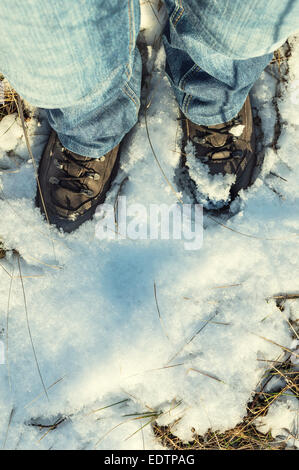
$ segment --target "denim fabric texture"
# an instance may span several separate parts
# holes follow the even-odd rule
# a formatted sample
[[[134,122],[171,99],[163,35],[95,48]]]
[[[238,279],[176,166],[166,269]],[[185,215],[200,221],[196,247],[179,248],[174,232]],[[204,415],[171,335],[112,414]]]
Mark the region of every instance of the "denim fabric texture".
[[[3,0],[0,4],[0,27],[1,31],[0,58],[0,70],[22,96],[34,105],[46,109],[50,125],[56,130],[63,145],[74,152],[91,157],[97,157],[111,150],[136,123],[140,106],[141,60],[136,41],[140,26],[140,11],[139,0],[53,0],[49,2],[38,0]],[[288,36],[299,29],[299,0],[175,0],[164,0],[170,17],[163,36],[166,53],[166,69],[180,108],[195,123],[206,125],[222,123],[234,117],[241,108],[252,86],[270,60],[274,49],[283,43]]]
[[[299,1],[293,0],[165,0],[169,15],[169,20],[164,37],[167,60],[166,70],[172,84],[179,106],[187,117],[196,124],[210,125],[223,123],[233,118],[240,110],[251,88],[271,59],[274,50],[284,42],[290,34],[299,29]]]
[[[20,94],[32,104],[46,109],[51,127],[55,129],[63,145],[75,153],[96,158],[111,150],[136,123],[140,106],[141,58],[136,45],[136,40],[140,27],[140,9],[138,0],[10,0],[2,0],[0,4],[0,29],[3,35],[0,46],[0,70]]]

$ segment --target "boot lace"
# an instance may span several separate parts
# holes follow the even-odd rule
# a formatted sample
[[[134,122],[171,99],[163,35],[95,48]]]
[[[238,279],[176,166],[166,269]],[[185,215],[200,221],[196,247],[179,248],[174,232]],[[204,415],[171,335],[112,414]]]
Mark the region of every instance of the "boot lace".
[[[73,157],[73,155],[68,150],[61,146],[62,151],[61,154],[66,157],[61,159],[56,157],[54,160],[54,164],[56,168],[60,170],[62,174],[58,177],[51,177],[49,180],[50,183],[58,185],[74,193],[79,194],[83,194],[89,197],[94,197],[94,192],[88,188],[88,180],[100,180],[101,175],[93,169],[87,166],[90,162],[96,159],[86,157],[85,159],[79,160]],[[68,168],[71,163],[73,169],[79,169],[80,171],[78,176],[70,176],[69,173]]]
[[[200,125],[195,136],[189,136],[190,140],[195,144],[199,144],[208,149],[211,150],[204,155],[198,157],[204,161],[217,160],[217,154],[223,153],[223,151],[228,151],[229,153],[226,159],[233,157],[236,158],[241,158],[243,154],[242,150],[236,148],[236,142],[240,139],[231,132],[234,127],[243,124],[238,116],[227,123],[226,123],[219,129],[215,128],[211,126],[206,126]],[[219,146],[213,144],[213,138],[219,135],[225,137],[225,142],[223,145]],[[219,157],[219,159],[224,160],[223,156]]]

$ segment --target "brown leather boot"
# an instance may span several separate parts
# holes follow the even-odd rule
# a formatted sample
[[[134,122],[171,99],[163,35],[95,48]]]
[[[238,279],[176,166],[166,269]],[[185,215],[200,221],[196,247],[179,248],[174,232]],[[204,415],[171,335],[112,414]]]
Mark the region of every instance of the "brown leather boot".
[[[208,166],[209,173],[213,175],[220,174],[224,175],[231,174],[236,176],[235,180],[230,189],[230,200],[232,201],[237,195],[240,190],[248,187],[253,181],[253,172],[257,161],[255,145],[255,137],[250,100],[248,96],[243,107],[238,115],[230,121],[219,125],[203,126],[192,123],[189,119],[182,117],[184,134],[182,146],[183,163],[188,168],[188,164],[184,157],[190,148],[190,142],[194,149],[194,158],[198,159],[203,163]]]
[[[64,148],[60,142],[56,134],[53,130],[43,154],[39,167],[39,186],[37,190],[36,202],[41,211],[45,213],[51,224],[55,224],[58,228],[62,228],[66,232],[71,232],[76,229],[84,222],[92,218],[97,206],[104,202],[106,194],[117,171],[117,165],[119,157],[119,145],[106,154],[96,159],[78,155]],[[41,198],[40,189],[42,194]]]

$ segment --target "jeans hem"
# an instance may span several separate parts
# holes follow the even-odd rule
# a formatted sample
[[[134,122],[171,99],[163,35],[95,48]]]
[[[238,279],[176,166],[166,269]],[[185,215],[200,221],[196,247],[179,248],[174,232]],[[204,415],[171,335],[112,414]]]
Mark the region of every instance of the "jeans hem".
[[[81,156],[84,156],[90,158],[99,158],[105,155],[113,149],[118,145],[119,145],[127,133],[128,132],[124,132],[120,137],[115,139],[113,146],[109,145],[108,147],[103,146],[96,148],[85,147],[85,146],[72,141],[69,137],[58,134],[58,137],[62,145],[68,150]]]
[[[245,101],[244,99],[244,101],[241,105],[230,110],[222,113],[211,116],[200,116],[197,112],[195,117],[194,117],[192,112],[192,117],[191,115],[187,110],[187,112],[183,110],[184,104],[184,102],[182,106],[182,111],[187,118],[192,122],[195,124],[200,125],[206,126],[222,124],[229,121],[234,118],[235,118],[242,108]]]

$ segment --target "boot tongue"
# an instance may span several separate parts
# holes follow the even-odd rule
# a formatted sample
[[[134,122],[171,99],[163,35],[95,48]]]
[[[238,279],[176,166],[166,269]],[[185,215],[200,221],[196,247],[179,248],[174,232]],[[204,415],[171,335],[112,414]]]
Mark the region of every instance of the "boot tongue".
[[[209,140],[209,141],[213,147],[223,147],[226,143],[227,137],[226,135],[216,134],[216,133],[214,134],[209,136],[207,140]]]
[[[76,160],[80,161],[81,162],[88,161],[91,159],[88,157],[82,156],[78,154],[72,152],[68,150],[66,150],[66,153],[72,156],[73,159]]]
[[[231,155],[230,151],[226,150],[223,151],[217,152],[216,152],[211,156],[212,160],[225,159],[229,158]]]
[[[227,133],[221,134],[217,132],[213,133],[214,134],[209,135],[207,140],[214,146],[212,147],[222,147],[226,144],[227,138],[228,137]],[[213,132],[213,130],[219,131],[229,126],[230,122],[226,122],[221,124],[210,126],[209,127],[210,132]]]

